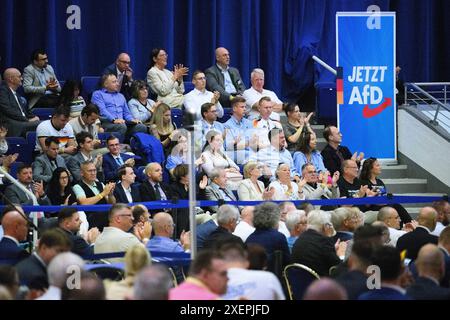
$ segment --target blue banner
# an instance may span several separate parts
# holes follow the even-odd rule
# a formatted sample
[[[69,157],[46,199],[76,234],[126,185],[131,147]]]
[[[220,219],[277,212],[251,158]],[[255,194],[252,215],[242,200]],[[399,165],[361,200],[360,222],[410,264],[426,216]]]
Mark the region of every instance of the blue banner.
[[[343,103],[338,105],[338,126],[343,136],[342,145],[348,146],[352,152],[363,152],[366,158],[371,157],[394,160],[397,158],[396,147],[396,127],[395,74],[395,13],[365,12],[346,13],[337,12],[336,17],[336,46],[337,66],[343,67]]]

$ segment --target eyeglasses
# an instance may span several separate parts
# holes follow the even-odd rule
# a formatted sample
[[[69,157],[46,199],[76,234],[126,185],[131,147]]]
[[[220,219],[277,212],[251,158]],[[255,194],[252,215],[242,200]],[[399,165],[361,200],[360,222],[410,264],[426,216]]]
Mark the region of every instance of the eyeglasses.
[[[133,215],[131,214],[121,214],[117,216],[121,217],[122,216],[127,217],[131,217],[133,220]]]
[[[131,62],[132,61],[127,61],[119,60],[120,63],[126,64],[130,64]]]

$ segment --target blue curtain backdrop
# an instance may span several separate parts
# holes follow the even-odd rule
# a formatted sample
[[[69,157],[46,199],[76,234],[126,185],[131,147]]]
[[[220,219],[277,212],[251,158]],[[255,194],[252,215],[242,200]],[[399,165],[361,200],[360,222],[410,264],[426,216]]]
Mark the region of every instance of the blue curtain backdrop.
[[[249,87],[251,70],[257,66],[266,70],[266,87],[272,89],[286,100],[295,101],[317,82],[335,81],[329,72],[314,64],[310,58],[311,54],[317,54],[331,65],[335,65],[335,12],[340,11],[365,11],[369,5],[376,4],[384,11],[397,11],[397,64],[402,67],[402,76],[405,81],[450,81],[450,65],[447,61],[450,53],[450,1],[440,0],[362,0],[358,1],[342,0],[122,0],[0,0],[0,71],[12,66],[22,69],[29,63],[31,50],[40,47],[47,49],[50,62],[60,79],[79,78],[84,75],[99,75],[104,67],[112,63],[119,52],[130,52],[135,78],[145,78],[151,49],[155,47],[164,47],[169,55],[169,68],[175,63],[182,63],[190,67],[190,75],[196,69],[205,69],[214,63],[214,49],[218,46],[226,46],[231,54],[231,64],[239,68],[245,83]],[[81,30],[67,30],[66,21],[69,16],[66,12],[68,5],[78,5],[81,10]]]

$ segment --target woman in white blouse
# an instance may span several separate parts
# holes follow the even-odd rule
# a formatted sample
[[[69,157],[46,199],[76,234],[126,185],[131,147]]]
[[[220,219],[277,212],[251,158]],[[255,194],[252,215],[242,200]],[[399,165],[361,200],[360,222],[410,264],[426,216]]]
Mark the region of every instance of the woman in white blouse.
[[[221,133],[214,130],[210,130],[206,136],[206,143],[202,157],[204,161],[202,165],[202,169],[209,177],[213,169],[225,169],[227,174],[227,178],[232,181],[238,181],[242,180],[242,176],[240,172],[239,168],[232,159],[227,156],[222,150],[223,146],[223,138]]]
[[[172,108],[181,108],[184,100],[184,95],[183,97],[184,89],[183,76],[187,75],[189,69],[181,64],[174,66],[174,71],[172,72],[166,68],[168,55],[162,48],[156,48],[152,50],[150,58],[150,68],[147,74],[147,82],[151,88],[158,96],[157,100],[162,102],[168,105]]]
[[[272,200],[273,195],[275,190],[274,188],[266,190],[263,183],[257,179],[262,176],[261,166],[256,162],[250,161],[245,165],[243,169],[244,175],[245,180],[241,181],[238,187],[238,194],[239,200],[246,201],[251,201]]]
[[[285,200],[289,201],[298,200],[303,200],[306,198],[303,194],[303,187],[306,183],[306,179],[301,179],[299,183],[291,181],[290,174],[290,168],[289,164],[281,163],[276,170],[276,174],[277,180],[270,183],[269,188],[275,188],[273,200],[277,201],[281,201]]]

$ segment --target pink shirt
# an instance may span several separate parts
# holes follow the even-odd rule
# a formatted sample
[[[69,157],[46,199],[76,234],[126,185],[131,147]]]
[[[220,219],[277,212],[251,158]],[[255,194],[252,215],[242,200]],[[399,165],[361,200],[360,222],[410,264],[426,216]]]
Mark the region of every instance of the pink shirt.
[[[190,277],[188,277],[182,284],[177,287],[170,290],[169,295],[169,300],[218,300],[219,296],[210,291],[200,280]]]

